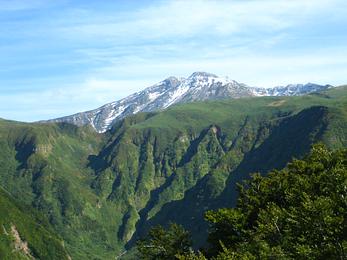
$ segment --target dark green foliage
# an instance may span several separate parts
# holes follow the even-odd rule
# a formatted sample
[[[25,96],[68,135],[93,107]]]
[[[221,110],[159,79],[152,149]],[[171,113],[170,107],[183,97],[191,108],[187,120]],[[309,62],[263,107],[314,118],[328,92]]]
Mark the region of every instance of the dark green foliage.
[[[215,211],[206,212],[206,219],[212,224],[208,240],[210,245],[209,255],[219,255],[220,259],[232,258],[267,259],[347,259],[347,251],[347,149],[331,152],[321,145],[315,145],[310,155],[303,160],[294,160],[284,170],[271,172],[266,178],[258,174],[253,175],[252,179],[240,187],[240,196],[236,209],[222,209]]]
[[[176,224],[170,224],[167,230],[160,226],[154,227],[150,230],[146,239],[140,240],[137,243],[137,248],[139,252],[139,259],[158,260],[166,260],[177,259],[179,255],[186,254],[190,252],[192,243],[189,232],[185,230],[180,226]]]

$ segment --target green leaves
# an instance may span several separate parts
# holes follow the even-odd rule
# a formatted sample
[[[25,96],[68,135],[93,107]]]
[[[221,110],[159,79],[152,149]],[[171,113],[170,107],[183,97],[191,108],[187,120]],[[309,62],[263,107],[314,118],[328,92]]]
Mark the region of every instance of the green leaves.
[[[240,197],[237,208],[231,209],[223,209],[207,212],[206,219],[211,225],[209,237],[210,247],[208,251],[210,256],[217,255],[217,259],[222,256],[232,259],[236,254],[239,258],[249,259],[253,257],[271,259],[342,259],[346,258],[347,224],[347,209],[346,204],[347,188],[347,149],[333,152],[329,151],[322,145],[316,145],[304,160],[294,160],[285,170],[272,172],[266,177],[262,177],[258,174],[253,175],[252,179],[240,187]]]
[[[158,260],[163,259],[163,260],[178,259],[178,256],[189,252],[192,243],[190,237],[189,231],[184,230],[182,226],[175,224],[170,224],[169,228],[166,230],[161,226],[156,226],[150,230],[147,238],[142,240],[138,241],[137,246],[141,259],[154,259]]]
[[[215,212],[209,210],[205,216],[206,220],[212,224],[209,235],[208,241],[212,246],[210,249],[210,254],[215,254],[222,250],[223,246],[232,247],[237,243],[241,243],[247,235],[245,232],[244,227],[246,224],[246,220],[245,215],[242,214],[241,210],[237,209],[221,209]]]

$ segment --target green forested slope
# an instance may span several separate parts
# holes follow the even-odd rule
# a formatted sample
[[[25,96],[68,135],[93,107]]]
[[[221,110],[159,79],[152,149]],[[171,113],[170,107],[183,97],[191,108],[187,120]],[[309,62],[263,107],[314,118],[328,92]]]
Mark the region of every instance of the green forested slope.
[[[13,199],[9,193],[0,187],[0,259],[6,259],[10,260],[15,259],[31,259],[34,257],[40,259],[68,259],[69,255],[64,247],[64,241],[56,234],[43,215],[29,207],[24,206],[19,202]]]
[[[70,125],[40,124],[24,124],[0,120],[0,184],[25,203],[33,206],[45,214],[56,231],[64,240],[70,255],[76,259],[111,259],[121,253],[125,245],[131,246],[136,238],[144,234],[151,225],[171,221],[180,223],[193,232],[193,237],[196,245],[201,245],[206,237],[206,225],[202,218],[205,210],[233,205],[236,200],[235,183],[248,177],[249,172],[257,171],[264,173],[273,168],[283,168],[292,157],[299,157],[308,152],[313,143],[321,141],[334,148],[343,147],[347,145],[347,87],[341,87],[324,93],[300,97],[270,97],[195,103],[177,106],[160,113],[142,114],[126,118],[105,134],[97,134],[86,128],[78,128]]]

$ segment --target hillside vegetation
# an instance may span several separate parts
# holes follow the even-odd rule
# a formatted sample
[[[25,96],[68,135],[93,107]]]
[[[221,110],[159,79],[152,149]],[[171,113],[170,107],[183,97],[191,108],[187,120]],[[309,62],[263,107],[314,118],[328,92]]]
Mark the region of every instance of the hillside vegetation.
[[[195,254],[191,251],[189,233],[176,224],[171,224],[167,231],[159,226],[151,229],[147,238],[138,242],[139,258],[144,259],[221,259],[347,259],[347,191],[346,187],[347,179],[347,149],[339,150],[333,152],[329,151],[322,145],[315,145],[309,155],[303,160],[295,160],[288,164],[286,168],[280,171],[272,171],[265,177],[255,173],[251,179],[240,185],[240,195],[236,208],[224,208],[207,212],[205,218],[210,224],[208,239],[209,244],[203,251]]]
[[[64,239],[66,249],[73,259],[111,259],[122,253],[124,249],[132,247],[137,239],[147,233],[151,226],[172,221],[180,224],[192,232],[194,246],[198,247],[206,244],[207,224],[203,219],[205,210],[234,206],[237,198],[236,183],[248,178],[250,173],[257,172],[264,174],[272,169],[281,169],[294,157],[299,158],[308,152],[313,143],[321,141],[331,148],[345,147],[347,143],[347,87],[341,87],[317,94],[299,97],[269,97],[194,103],[176,106],[162,112],[138,114],[118,122],[108,133],[98,134],[86,127],[79,128],[68,124],[27,124],[0,120],[0,184],[26,205],[32,206],[45,215],[57,234]]]
[[[0,188],[0,259],[8,260],[17,259],[31,259],[35,258],[42,259],[69,259],[69,255],[64,247],[64,243],[62,239],[56,235],[54,231],[44,216],[31,208],[23,205],[19,202],[13,199],[9,193],[2,188]]]

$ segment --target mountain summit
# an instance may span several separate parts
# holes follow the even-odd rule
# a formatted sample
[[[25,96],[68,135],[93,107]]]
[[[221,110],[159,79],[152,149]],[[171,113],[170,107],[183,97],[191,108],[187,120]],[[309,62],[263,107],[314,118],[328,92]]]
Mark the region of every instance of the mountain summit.
[[[129,115],[141,112],[147,112],[165,109],[174,104],[198,101],[259,96],[289,96],[302,95],[327,89],[331,87],[330,85],[319,85],[311,83],[305,84],[293,84],[285,86],[280,86],[272,88],[266,88],[250,87],[245,84],[209,73],[205,72],[195,72],[187,78],[170,77],[152,86],[118,101],[112,102],[94,110],[78,113],[73,115],[45,121],[46,122],[68,122],[79,126],[86,125],[90,125],[98,132],[104,132],[110,129],[115,122]]]

